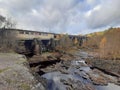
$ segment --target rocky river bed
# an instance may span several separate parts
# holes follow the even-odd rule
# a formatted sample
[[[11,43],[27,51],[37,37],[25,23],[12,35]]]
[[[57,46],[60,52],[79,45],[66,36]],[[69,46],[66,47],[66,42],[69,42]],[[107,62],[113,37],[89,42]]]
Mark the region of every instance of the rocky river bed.
[[[45,66],[38,65],[33,68],[36,68],[37,66],[37,73],[38,73],[40,77],[38,79],[40,78],[40,83],[41,81],[46,89],[47,90],[114,90],[120,90],[120,78],[118,74],[117,76],[112,74],[106,73],[101,70],[97,68],[92,68],[92,66],[87,64],[86,61],[86,59],[91,58],[92,60],[93,56],[87,53],[82,51],[78,51],[75,55],[74,53],[74,60],[73,58],[70,60],[61,60],[55,63],[48,65],[50,66],[45,65]],[[49,61],[48,64],[50,63]]]
[[[45,53],[41,55],[37,56],[33,56],[32,58],[28,58],[28,59],[23,55],[12,53],[0,53],[0,90],[114,90],[120,90],[120,86],[119,65],[119,61],[110,61],[103,60],[101,61],[94,58],[94,56],[89,53],[80,50],[73,54],[61,53],[53,52],[55,53]]]

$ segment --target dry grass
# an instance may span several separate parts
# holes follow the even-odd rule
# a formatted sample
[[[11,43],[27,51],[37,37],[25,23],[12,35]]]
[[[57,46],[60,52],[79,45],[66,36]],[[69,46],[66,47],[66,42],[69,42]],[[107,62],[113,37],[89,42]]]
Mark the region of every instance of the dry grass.
[[[119,59],[120,57],[120,28],[110,28],[110,29],[103,32],[98,33],[94,33],[90,35],[89,33],[89,37],[90,36],[88,41],[84,44],[84,46],[90,48],[94,51],[98,51],[99,54],[101,58],[106,58]]]

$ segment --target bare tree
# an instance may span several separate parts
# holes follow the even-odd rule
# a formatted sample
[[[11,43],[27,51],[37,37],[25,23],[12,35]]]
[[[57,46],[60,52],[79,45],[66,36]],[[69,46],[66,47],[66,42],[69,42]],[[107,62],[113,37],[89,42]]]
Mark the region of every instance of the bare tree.
[[[7,28],[15,28],[16,27],[16,23],[10,16],[8,19],[7,17],[5,23],[4,27]]]
[[[7,17],[7,18],[1,15],[0,16],[0,28],[8,28],[6,29],[11,28],[15,28],[16,27],[16,23],[11,17]]]
[[[15,32],[11,30],[8,29],[15,28],[16,24],[17,23],[13,20],[11,19],[13,18],[7,18],[1,15],[0,16],[0,29],[1,27],[0,32],[0,51],[8,51],[10,49],[15,49],[15,45],[16,37],[15,39],[16,32]]]
[[[0,28],[2,28],[4,23],[5,23],[6,19],[6,18],[1,15],[0,16]]]

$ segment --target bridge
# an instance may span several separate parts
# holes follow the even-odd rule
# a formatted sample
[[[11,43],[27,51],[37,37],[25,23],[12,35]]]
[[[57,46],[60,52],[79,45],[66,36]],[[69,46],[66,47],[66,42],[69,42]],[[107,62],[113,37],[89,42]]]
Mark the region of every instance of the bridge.
[[[65,36],[67,36],[74,44],[78,44],[80,46],[82,45],[85,40],[86,42],[87,37],[85,36],[69,35],[63,34],[59,34],[46,32],[42,32],[29,30],[13,29],[0,29],[0,38],[5,39],[3,38],[8,38],[10,40],[11,38],[11,40],[15,39],[17,44],[18,44],[18,46],[16,50],[18,51],[16,52],[23,53],[27,53],[25,52],[29,53],[38,54],[42,54],[42,52],[46,51],[50,51],[54,50],[54,49],[58,44],[59,46],[59,43],[60,39],[64,37]]]

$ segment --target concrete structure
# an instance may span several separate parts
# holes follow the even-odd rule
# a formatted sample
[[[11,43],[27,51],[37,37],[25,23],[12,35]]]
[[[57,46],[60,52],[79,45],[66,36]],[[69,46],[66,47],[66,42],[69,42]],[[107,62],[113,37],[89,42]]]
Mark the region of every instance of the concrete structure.
[[[0,36],[6,37],[10,36],[11,37],[15,36],[13,37],[19,40],[30,40],[35,38],[43,40],[46,39],[44,40],[49,39],[53,39],[53,38],[57,40],[58,40],[64,36],[64,34],[58,34],[46,32],[33,31],[29,30],[15,29],[0,29]],[[80,40],[85,39],[87,38],[84,36],[70,35],[68,35],[70,39],[74,40],[75,38]]]
[[[15,37],[17,38],[15,39],[22,40],[27,40],[35,38],[43,40],[44,39],[49,39],[54,38],[54,33],[43,32],[35,31],[26,30],[14,29],[0,29],[1,36],[2,34],[4,37],[10,35],[11,37],[10,33],[11,34]]]
[[[63,39],[65,37],[69,38],[73,42],[74,45],[79,45],[79,46],[82,46],[82,44],[86,40],[86,37],[85,36],[77,36],[77,35],[55,34],[55,33],[49,33],[49,32],[39,32],[39,31],[21,30],[21,29],[0,29],[0,38],[1,40],[0,40],[0,43],[2,43],[5,42],[5,44],[15,45],[15,44],[18,44],[18,49],[17,50],[18,50],[18,53],[20,51],[20,52],[24,52],[25,51],[25,52],[31,52],[35,54],[38,54],[40,53],[47,50],[54,50],[54,49],[56,46],[59,45],[59,42],[60,42],[61,38]],[[20,47],[25,49],[18,50]],[[3,44],[0,44],[3,45]],[[36,42],[38,42],[36,43]],[[6,42],[5,41],[6,41]],[[14,42],[14,43],[13,43]],[[66,44],[66,43],[65,43]]]

